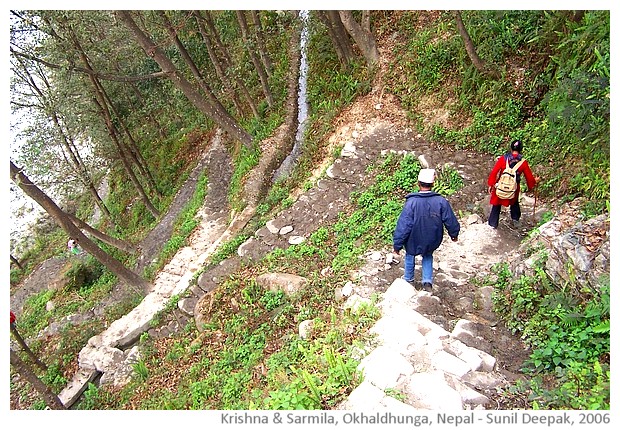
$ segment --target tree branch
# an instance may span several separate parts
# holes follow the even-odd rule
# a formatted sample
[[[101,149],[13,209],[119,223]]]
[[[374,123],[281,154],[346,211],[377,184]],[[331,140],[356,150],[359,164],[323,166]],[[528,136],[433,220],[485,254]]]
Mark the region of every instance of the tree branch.
[[[156,72],[148,75],[136,76],[124,76],[95,72],[86,68],[77,66],[64,67],[60,65],[49,62],[40,58],[29,55],[15,50],[11,46],[10,52],[17,57],[24,58],[38,63],[44,65],[49,68],[56,69],[67,69],[79,72],[88,75],[93,76],[99,79],[104,80],[120,82],[135,82],[159,78],[166,78],[170,77],[170,74],[164,71]]]

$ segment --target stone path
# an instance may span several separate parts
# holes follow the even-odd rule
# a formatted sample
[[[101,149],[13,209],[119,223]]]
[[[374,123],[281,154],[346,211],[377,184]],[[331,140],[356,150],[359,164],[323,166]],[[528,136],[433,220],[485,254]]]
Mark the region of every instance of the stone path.
[[[337,140],[344,145],[341,155],[318,180],[315,187],[300,195],[292,206],[278,215],[239,248],[238,255],[202,273],[197,283],[190,288],[191,281],[220,243],[232,237],[247,221],[254,209],[250,208],[228,223],[228,207],[225,201],[208,197],[201,213],[201,224],[190,240],[191,245],[181,249],[156,278],[150,291],[139,306],[112,324],[102,333],[90,339],[79,355],[79,369],[72,381],[60,394],[60,398],[67,407],[74,403],[90,381],[102,374],[100,383],[123,384],[128,381],[139,352],[134,344],[145,331],[157,339],[181,329],[194,314],[195,303],[244,261],[257,260],[276,247],[285,247],[302,241],[323,224],[333,222],[348,203],[350,193],[368,187],[367,167],[389,151],[400,153],[411,151],[433,167],[450,162],[467,181],[466,187],[480,187],[480,204],[484,203],[484,185],[471,178],[480,177],[479,169],[489,168],[493,162],[473,153],[465,158],[455,158],[453,152],[437,152],[410,131],[397,129],[388,121],[378,120],[339,129],[335,134]],[[441,306],[442,297],[455,297],[463,301],[463,311],[472,310],[476,300],[488,304],[488,298],[467,297],[458,291],[471,275],[505,258],[503,252],[496,244],[496,231],[492,231],[479,219],[473,221],[461,219],[462,229],[461,240],[455,244],[447,240],[436,253],[436,291],[433,297],[398,283],[403,268],[371,259],[378,267],[362,269],[356,276],[351,296],[362,300],[374,292],[397,296],[404,294],[408,299],[400,302],[411,305],[410,309],[401,309],[387,304],[383,306],[384,324],[389,327],[395,320],[417,322],[417,335],[406,336],[405,352],[396,350],[391,360],[400,361],[407,370],[401,375],[375,381],[374,387],[381,390],[391,386],[402,389],[405,379],[410,382],[412,377],[436,379],[443,375],[446,381],[466,377],[465,365],[473,372],[492,368],[493,357],[459,343],[460,333],[451,333],[443,327],[448,321],[431,322],[416,311]],[[210,195],[214,188],[226,189],[230,174],[229,167],[208,163]],[[173,295],[185,295],[168,321],[156,328],[150,327],[150,322]],[[414,347],[428,343],[429,351],[416,353],[428,355],[429,368],[410,373],[403,360],[411,359]],[[459,360],[459,354],[468,358],[455,374],[440,363]],[[387,357],[389,345],[380,346],[374,356]],[[518,243],[518,238],[510,236],[503,238],[506,248]],[[365,372],[372,372],[372,353],[364,363]],[[211,152],[226,150],[218,140],[212,145]],[[368,377],[368,382],[358,390],[369,390],[374,378]],[[482,403],[482,396],[467,404]],[[388,248],[374,253],[390,253]],[[356,394],[348,405],[355,405]],[[412,406],[423,407],[419,401]],[[217,155],[207,159],[218,160]],[[471,337],[471,333],[461,327]]]
[[[101,375],[101,383],[123,384],[131,374],[131,363],[135,362],[138,356],[136,348],[128,348],[139,339],[140,335],[149,329],[151,320],[164,309],[171,297],[181,294],[187,289],[196,272],[202,268],[206,260],[217,248],[221,241],[229,237],[228,226],[228,205],[222,194],[211,190],[227,190],[232,170],[230,163],[221,163],[229,159],[227,151],[220,138],[216,136],[205,158],[206,168],[209,173],[209,189],[204,206],[198,216],[203,219],[189,240],[190,245],[180,249],[174,257],[159,273],[153,283],[153,288],[136,308],[118,320],[114,321],[105,331],[89,339],[88,343],[79,353],[79,369],[65,389],[59,395],[60,400],[68,407],[76,401],[89,383]],[[198,174],[196,169],[193,174]]]
[[[397,278],[384,294],[380,306],[383,316],[370,330],[376,337],[377,346],[364,357],[358,367],[364,377],[363,381],[340,406],[339,409],[372,411],[389,410],[414,414],[417,409],[440,410],[455,410],[472,409],[489,404],[491,400],[479,391],[490,390],[505,383],[505,378],[496,371],[496,359],[488,353],[466,345],[472,334],[467,320],[459,321],[452,333],[431,321],[415,310],[420,301],[434,299],[426,292],[419,292],[407,282]],[[399,399],[387,394],[390,390],[399,395]]]

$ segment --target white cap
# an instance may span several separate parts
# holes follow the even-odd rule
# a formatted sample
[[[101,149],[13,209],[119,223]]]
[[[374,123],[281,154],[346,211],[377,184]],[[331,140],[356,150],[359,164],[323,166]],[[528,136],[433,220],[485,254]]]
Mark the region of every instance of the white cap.
[[[420,182],[430,184],[434,183],[435,171],[434,169],[421,169],[419,173],[418,180]]]

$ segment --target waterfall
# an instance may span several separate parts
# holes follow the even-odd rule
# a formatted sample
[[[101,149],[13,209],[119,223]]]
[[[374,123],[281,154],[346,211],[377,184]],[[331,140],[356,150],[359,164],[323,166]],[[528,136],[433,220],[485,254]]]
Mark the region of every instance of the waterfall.
[[[299,14],[302,24],[302,29],[300,39],[300,67],[298,97],[298,125],[293,148],[291,152],[276,171],[273,176],[273,182],[280,178],[285,177],[289,174],[292,169],[295,162],[300,154],[303,143],[303,139],[306,127],[306,122],[308,114],[307,91],[307,74],[308,70],[307,55],[307,41],[309,32],[308,27],[308,23],[309,11],[303,9]]]

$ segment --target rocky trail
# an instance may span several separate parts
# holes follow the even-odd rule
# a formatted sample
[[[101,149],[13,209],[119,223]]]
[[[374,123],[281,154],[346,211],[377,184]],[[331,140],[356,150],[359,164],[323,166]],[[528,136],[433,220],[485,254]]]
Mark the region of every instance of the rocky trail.
[[[89,341],[79,355],[79,368],[70,384],[59,396],[68,407],[77,400],[89,382],[99,378],[99,383],[121,385],[129,380],[138,351],[134,345],[142,333],[147,332],[155,338],[165,337],[181,329],[189,319],[195,317],[197,302],[245,262],[259,259],[274,248],[301,242],[321,225],[334,221],[347,204],[351,193],[366,188],[370,182],[365,169],[389,152],[400,154],[411,153],[434,169],[449,163],[463,178],[466,186],[449,199],[461,223],[461,234],[458,242],[445,241],[435,254],[435,278],[433,295],[417,291],[408,284],[398,282],[403,272],[402,264],[385,264],[390,248],[369,251],[365,266],[353,275],[343,305],[351,306],[352,301],[367,300],[373,293],[405,295],[401,302],[411,304],[410,309],[421,316],[445,339],[458,339],[448,334],[464,321],[470,323],[468,346],[495,358],[491,387],[518,377],[520,365],[527,356],[524,346],[499,323],[491,310],[490,291],[479,291],[468,279],[487,271],[493,264],[506,260],[508,252],[517,247],[534,220],[531,214],[532,198],[522,195],[523,227],[515,231],[507,221],[506,209],[502,213],[499,230],[493,230],[485,223],[487,211],[486,177],[494,161],[490,156],[433,147],[407,128],[397,127],[390,119],[357,117],[355,121],[342,123],[330,139],[331,144],[344,146],[340,156],[331,166],[322,166],[316,170],[316,186],[305,192],[298,192],[293,205],[276,216],[239,248],[237,255],[202,273],[194,286],[191,281],[220,244],[245,225],[252,209],[231,219],[225,195],[231,172],[229,155],[218,136],[213,139],[207,152],[190,176],[185,191],[181,190],[173,206],[178,207],[191,195],[192,183],[204,168],[209,173],[209,193],[200,214],[201,224],[191,236],[189,246],[181,249],[155,278],[152,289],[137,307]],[[170,234],[170,220],[148,236],[142,244],[144,257],[138,267],[145,267]],[[174,312],[156,327],[151,327],[150,322],[174,294],[183,296]],[[23,284],[26,290],[30,284],[43,285],[40,269]],[[397,310],[384,304],[383,315],[392,318],[398,315]],[[116,290],[102,307],[111,305],[123,295]],[[67,318],[66,323],[76,323],[80,318]],[[419,266],[415,277],[419,283]]]

